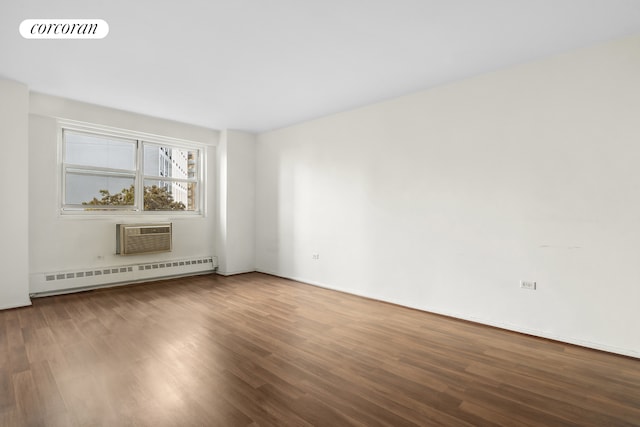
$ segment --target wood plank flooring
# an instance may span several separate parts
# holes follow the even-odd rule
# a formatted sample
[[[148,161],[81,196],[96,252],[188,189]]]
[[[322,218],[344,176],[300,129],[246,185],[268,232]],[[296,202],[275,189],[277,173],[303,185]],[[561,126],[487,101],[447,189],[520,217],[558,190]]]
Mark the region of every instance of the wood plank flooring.
[[[0,311],[0,426],[346,426],[640,426],[640,360],[571,346],[352,296],[258,273],[229,277],[209,275],[34,300],[32,307]]]

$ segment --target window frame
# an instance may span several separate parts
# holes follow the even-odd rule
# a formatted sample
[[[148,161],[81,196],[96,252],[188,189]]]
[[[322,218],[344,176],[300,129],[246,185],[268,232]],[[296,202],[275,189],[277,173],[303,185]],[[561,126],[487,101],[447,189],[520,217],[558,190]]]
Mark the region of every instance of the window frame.
[[[57,120],[59,178],[58,211],[61,215],[100,216],[129,215],[140,216],[174,216],[201,217],[205,216],[206,198],[205,170],[206,166],[207,145],[203,143],[151,134],[62,119]],[[193,151],[197,152],[196,173],[193,178],[188,179],[165,177],[167,181],[194,183],[196,195],[194,196],[195,210],[144,210],[144,181],[151,179],[157,179],[157,176],[145,175],[144,166],[144,145],[148,145]],[[115,169],[95,166],[77,165],[65,163],[65,152],[66,148],[65,131],[78,134],[82,134],[127,141],[135,143],[135,170]],[[135,191],[133,205],[119,206],[101,206],[97,209],[87,209],[87,205],[68,204],[66,200],[67,173],[77,173],[95,176],[132,177]]]

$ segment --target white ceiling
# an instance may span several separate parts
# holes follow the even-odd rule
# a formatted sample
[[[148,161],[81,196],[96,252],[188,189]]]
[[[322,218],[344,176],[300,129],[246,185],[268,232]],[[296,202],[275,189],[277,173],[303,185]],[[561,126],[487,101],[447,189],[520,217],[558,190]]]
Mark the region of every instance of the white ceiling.
[[[579,47],[640,32],[640,0],[183,0],[179,1],[133,0],[90,1],[86,0],[0,0],[0,76],[27,83],[30,90],[218,129],[268,130],[423,89]],[[31,18],[82,18],[105,19],[111,30],[104,40],[25,40],[17,33],[20,21]]]

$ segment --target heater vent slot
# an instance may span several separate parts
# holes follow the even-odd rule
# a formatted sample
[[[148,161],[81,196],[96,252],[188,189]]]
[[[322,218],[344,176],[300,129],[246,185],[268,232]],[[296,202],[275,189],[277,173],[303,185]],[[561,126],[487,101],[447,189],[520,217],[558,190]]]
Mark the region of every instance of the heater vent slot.
[[[165,252],[171,251],[172,247],[172,223],[163,223],[161,224],[116,224],[116,253],[122,255],[132,255]]]

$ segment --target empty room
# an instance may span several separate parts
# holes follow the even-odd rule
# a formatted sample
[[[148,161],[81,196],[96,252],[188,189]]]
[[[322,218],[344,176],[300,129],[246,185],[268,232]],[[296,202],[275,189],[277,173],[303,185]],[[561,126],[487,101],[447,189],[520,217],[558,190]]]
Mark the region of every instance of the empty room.
[[[0,426],[640,426],[640,2],[633,0],[307,0],[212,0],[103,2],[6,0],[0,6],[0,175],[5,200],[0,223]]]

